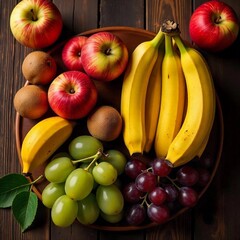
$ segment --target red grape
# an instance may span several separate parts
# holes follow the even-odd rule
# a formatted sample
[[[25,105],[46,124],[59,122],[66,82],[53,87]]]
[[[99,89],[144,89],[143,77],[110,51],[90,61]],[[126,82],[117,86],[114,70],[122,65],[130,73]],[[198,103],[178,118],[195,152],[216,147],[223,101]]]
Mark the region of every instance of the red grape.
[[[135,182],[129,182],[128,184],[124,186],[123,190],[123,194],[125,201],[131,203],[135,203],[140,201],[141,197],[143,197],[144,193],[140,191],[136,188],[136,186]]]
[[[178,171],[176,176],[177,180],[181,185],[186,186],[192,186],[196,184],[199,178],[199,174],[197,170],[194,168],[190,166],[182,166]]]
[[[131,225],[139,225],[144,222],[144,221],[146,217],[146,211],[145,207],[141,204],[134,204],[127,210],[126,215],[126,221]]]
[[[158,206],[163,204],[166,200],[167,199],[167,195],[166,191],[162,188],[160,187],[156,187],[155,189],[148,194],[148,198],[153,204],[158,205]]]
[[[141,173],[145,170],[146,170],[146,164],[139,160],[134,159],[132,160],[127,162],[125,166],[125,174],[129,177],[133,179],[134,179]]]
[[[198,199],[198,194],[193,188],[187,187],[182,187],[181,189],[180,187],[179,196],[179,201],[182,206],[188,207],[192,207],[197,203]]]
[[[208,170],[203,168],[201,168],[197,169],[197,170],[199,174],[199,179],[197,183],[198,185],[202,187],[206,186],[209,182],[211,177],[211,175]]]
[[[166,185],[164,188],[167,194],[167,200],[168,202],[172,202],[176,200],[178,196],[179,193],[177,188],[173,185],[169,184],[170,185]]]
[[[155,159],[152,164],[153,173],[156,175],[157,175],[161,177],[165,177],[169,175],[172,169],[169,165],[167,161],[164,159]]]
[[[199,160],[200,165],[205,168],[210,169],[214,164],[214,158],[210,156],[203,156],[205,157],[201,157]]]
[[[136,186],[139,191],[146,192],[151,192],[157,185],[157,177],[151,172],[145,171],[138,175],[135,181]]]
[[[159,224],[163,223],[164,222],[169,219],[170,215],[169,209],[165,206],[164,205],[160,206],[157,206],[153,204],[150,204],[150,205],[147,210],[147,214],[150,220]]]

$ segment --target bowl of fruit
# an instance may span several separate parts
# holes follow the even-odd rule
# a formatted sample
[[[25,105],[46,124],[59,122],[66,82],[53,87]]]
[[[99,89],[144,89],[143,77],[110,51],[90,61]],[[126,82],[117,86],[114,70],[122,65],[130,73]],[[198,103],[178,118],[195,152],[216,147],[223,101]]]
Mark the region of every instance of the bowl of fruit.
[[[220,102],[215,91],[211,74],[206,62],[200,53],[181,39],[176,24],[170,21],[165,23],[157,34],[145,30],[128,27],[109,27],[91,30],[65,40],[47,52],[56,64],[55,74],[48,83],[40,84],[45,93],[40,99],[48,103],[48,109],[35,118],[22,115],[18,107],[16,118],[16,142],[19,159],[24,174],[32,181],[42,176],[41,180],[34,184],[33,190],[46,207],[50,209],[53,223],[60,227],[69,226],[75,221],[92,228],[113,231],[125,231],[149,228],[169,221],[194,206],[207,189],[215,174],[220,160],[223,141],[223,121]],[[37,84],[28,79],[25,86],[34,86]],[[59,205],[63,206],[60,212]]]

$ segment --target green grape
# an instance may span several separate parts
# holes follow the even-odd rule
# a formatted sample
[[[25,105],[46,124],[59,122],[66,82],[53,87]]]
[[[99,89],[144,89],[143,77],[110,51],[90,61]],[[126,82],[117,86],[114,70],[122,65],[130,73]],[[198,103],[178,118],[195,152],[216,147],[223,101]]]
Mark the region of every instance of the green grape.
[[[63,195],[56,200],[51,210],[51,217],[53,222],[56,226],[63,227],[67,227],[71,225],[73,223],[77,216],[78,210],[78,205],[77,201],[75,201],[68,196],[67,195]]]
[[[89,166],[89,163],[84,163],[86,162],[82,163],[81,163],[79,167],[85,169]],[[95,165],[93,163],[93,166],[92,164],[90,168],[88,168],[88,172],[92,173],[93,169]],[[98,185],[98,183],[94,180],[93,190],[94,188],[95,190]]]
[[[71,157],[68,152],[59,152],[55,154],[54,154],[52,158],[50,159],[52,160],[56,158],[62,157],[66,157],[71,158]]]
[[[94,167],[92,173],[95,181],[100,184],[103,185],[110,185],[114,183],[116,181],[117,177],[117,171],[110,163],[106,162],[102,162],[100,163]]]
[[[98,151],[99,149],[103,150],[103,146],[101,142],[97,139],[91,136],[86,135],[82,135],[82,136],[77,137],[72,140],[69,145],[69,152],[72,157],[77,160],[80,159],[86,158],[95,155]]]
[[[101,213],[101,217],[106,221],[110,223],[116,223],[120,222],[123,218],[123,211],[121,211],[121,212],[115,215],[108,215],[102,212]]]
[[[54,203],[60,196],[65,195],[64,185],[66,184],[62,183],[53,183],[51,182],[43,189],[42,194],[42,203],[48,208],[52,208],[52,207]]]
[[[118,175],[122,174],[124,171],[127,160],[124,154],[121,152],[117,150],[111,149],[113,150],[109,150],[106,152],[106,156],[104,156],[100,158],[100,162],[102,161],[106,161],[110,163],[114,166],[117,171]]]
[[[104,214],[110,215],[114,215],[118,214],[123,210],[124,202],[123,196],[121,192],[117,186],[113,184],[114,185],[105,186],[101,185],[97,188],[96,195],[97,202],[100,209]]]
[[[88,196],[92,190],[93,189],[94,181],[92,174],[85,170],[81,168],[78,168],[73,171],[70,174],[66,180],[65,185],[65,191],[68,196],[74,200],[81,200]]]
[[[66,157],[58,157],[49,162],[45,168],[44,174],[46,178],[49,182],[53,182],[58,183],[65,182],[66,179],[71,172],[76,168],[74,164],[72,162],[70,158]]]
[[[82,200],[78,201],[78,213],[77,218],[79,222],[86,225],[91,224],[92,224],[96,221],[99,216],[100,212],[100,210],[97,203],[95,195],[92,193],[90,193],[87,197]]]

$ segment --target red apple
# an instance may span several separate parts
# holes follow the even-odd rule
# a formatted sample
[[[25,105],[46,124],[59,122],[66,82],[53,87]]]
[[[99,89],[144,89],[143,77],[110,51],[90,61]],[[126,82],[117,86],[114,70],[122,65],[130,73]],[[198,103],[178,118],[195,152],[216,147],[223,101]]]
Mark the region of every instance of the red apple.
[[[81,58],[81,52],[82,48],[85,43],[87,39],[87,37],[83,36],[76,36],[69,39],[64,46],[62,52],[62,59],[64,64],[67,68],[69,70],[77,70],[81,71],[83,70]]]
[[[128,61],[128,50],[126,46],[120,38],[113,34],[109,32],[99,32],[90,36],[82,48],[82,53],[81,58],[83,67],[86,73],[91,77],[97,80],[104,81],[111,81],[115,79],[121,75],[125,69]]]
[[[199,47],[208,51],[216,52],[221,51],[227,48],[236,40],[239,30],[239,23],[235,12],[230,6],[225,3],[215,0],[201,4],[194,12],[191,17],[189,26],[190,36],[193,42],[195,42]]]
[[[89,76],[82,72],[78,71],[68,71],[63,73],[56,77],[50,85],[48,91],[48,98],[49,104],[53,111],[58,115],[64,118],[69,119],[79,119],[85,117],[92,109],[95,105],[97,100],[97,90],[93,82]]]
[[[49,46],[57,40],[61,33],[63,24],[61,15],[58,9],[51,1],[47,0],[22,0],[15,6],[11,14],[10,19],[10,27],[13,35],[17,41],[26,46],[34,49],[39,48],[44,48]]]

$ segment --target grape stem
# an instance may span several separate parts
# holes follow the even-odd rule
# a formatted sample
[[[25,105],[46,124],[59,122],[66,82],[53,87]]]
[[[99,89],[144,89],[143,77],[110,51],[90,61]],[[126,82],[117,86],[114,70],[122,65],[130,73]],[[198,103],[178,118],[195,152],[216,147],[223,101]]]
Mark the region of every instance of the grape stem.
[[[82,162],[88,161],[89,160],[93,160],[91,161],[99,159],[100,157],[104,155],[104,156],[108,156],[107,155],[106,153],[105,155],[101,149],[99,149],[96,154],[93,155],[88,157],[76,160],[72,160],[72,163],[75,164]]]
[[[145,204],[146,204],[148,208],[150,206],[148,202],[147,203],[147,199],[148,193],[147,193],[143,196],[145,197],[142,197],[143,200],[141,204],[143,206]]]
[[[180,189],[180,188],[174,181],[174,180],[167,176],[166,177],[179,191]]]
[[[103,149],[99,149],[97,153],[88,159],[88,160],[92,158],[93,159],[85,169],[87,172],[91,167],[100,157],[104,155],[103,151],[101,150]]]

